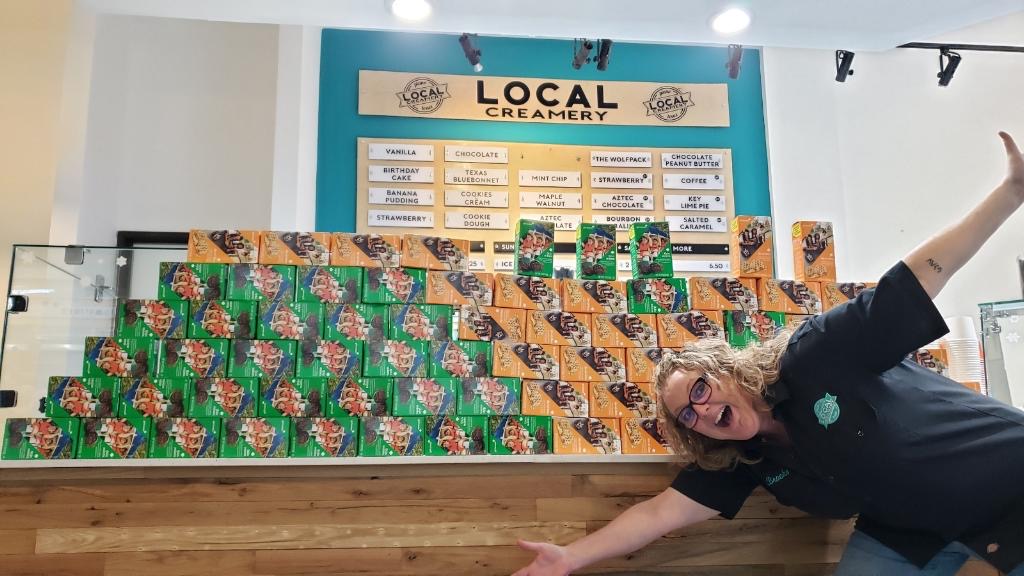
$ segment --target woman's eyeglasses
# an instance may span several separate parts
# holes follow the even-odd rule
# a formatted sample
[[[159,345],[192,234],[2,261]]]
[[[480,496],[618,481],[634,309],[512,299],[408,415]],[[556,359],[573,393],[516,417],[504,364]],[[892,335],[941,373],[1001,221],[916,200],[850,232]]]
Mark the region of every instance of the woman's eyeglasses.
[[[693,429],[699,420],[699,416],[693,407],[696,405],[702,405],[707,403],[710,399],[712,390],[705,377],[701,376],[695,380],[690,390],[689,399],[690,403],[683,407],[676,415],[676,422],[681,426],[687,429]]]

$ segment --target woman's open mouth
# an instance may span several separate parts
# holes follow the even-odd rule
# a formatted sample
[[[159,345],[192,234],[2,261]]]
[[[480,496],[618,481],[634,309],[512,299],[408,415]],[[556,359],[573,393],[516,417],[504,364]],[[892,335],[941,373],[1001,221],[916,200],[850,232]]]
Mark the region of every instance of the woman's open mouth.
[[[717,427],[727,428],[730,424],[732,419],[732,408],[728,405],[724,405],[716,417],[714,425]]]

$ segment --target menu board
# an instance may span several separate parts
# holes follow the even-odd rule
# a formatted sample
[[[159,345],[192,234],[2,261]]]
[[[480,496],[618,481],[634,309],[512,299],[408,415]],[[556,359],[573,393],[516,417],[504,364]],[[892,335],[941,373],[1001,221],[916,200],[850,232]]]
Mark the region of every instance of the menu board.
[[[574,259],[570,249],[581,221],[616,224],[619,243],[627,243],[629,225],[636,222],[669,221],[678,272],[682,275],[721,275],[729,272],[729,224],[735,215],[731,150],[719,148],[672,148],[614,147],[474,141],[359,138],[358,143],[357,232],[448,236],[473,240],[473,269],[502,272],[511,270],[513,259],[511,248],[515,224],[521,218],[544,220],[555,223],[558,262],[567,265]],[[617,264],[621,278],[629,277],[629,255],[620,251]]]

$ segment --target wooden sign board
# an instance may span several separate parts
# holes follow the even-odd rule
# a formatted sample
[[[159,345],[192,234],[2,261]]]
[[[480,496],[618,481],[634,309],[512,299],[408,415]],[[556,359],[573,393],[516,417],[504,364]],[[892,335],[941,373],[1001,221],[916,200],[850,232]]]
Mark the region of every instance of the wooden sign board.
[[[681,84],[502,77],[475,75],[453,75],[360,70],[358,114],[510,122],[528,122],[594,125],[697,126],[729,127],[728,84]]]
[[[357,232],[436,235],[483,241],[485,251],[471,254],[476,270],[508,271],[514,257],[505,250],[495,251],[495,243],[512,243],[516,223],[520,218],[546,220],[555,223],[557,243],[574,243],[577,226],[583,221],[617,224],[617,242],[627,242],[630,222],[669,221],[672,225],[672,242],[681,245],[729,245],[728,224],[735,215],[731,150],[716,148],[682,148],[678,149],[437,140],[359,138],[358,143]],[[678,275],[721,275],[729,272],[728,253],[699,251],[676,254]],[[620,278],[629,278],[629,254],[618,254]],[[560,262],[572,259],[572,254],[559,254]],[[677,164],[695,167],[664,167]]]

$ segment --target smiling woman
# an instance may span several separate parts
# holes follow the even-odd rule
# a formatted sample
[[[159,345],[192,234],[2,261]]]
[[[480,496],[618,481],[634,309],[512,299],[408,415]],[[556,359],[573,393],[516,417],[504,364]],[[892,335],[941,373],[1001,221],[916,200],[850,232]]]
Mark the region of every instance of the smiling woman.
[[[945,229],[895,264],[871,290],[757,346],[735,350],[719,339],[692,343],[662,359],[656,374],[660,422],[684,466],[667,491],[626,511],[608,526],[564,548],[540,543],[520,543],[523,548],[537,553],[537,559],[515,576],[563,575],[601,559],[630,552],[671,531],[714,516],[733,519],[755,487],[763,486],[781,502],[816,516],[835,519],[857,517],[856,529],[835,572],[837,576],[934,574],[953,576],[973,553],[1012,576],[1024,576],[1024,493],[1018,479],[1024,476],[1024,414],[911,362],[907,355],[949,332],[932,300],[995,230],[1024,203],[1024,158],[1009,135],[1000,132],[1008,162],[1007,178],[956,225]]]
[[[749,462],[735,442],[749,440],[760,434],[778,437],[779,429],[771,414],[767,399],[772,397],[771,386],[778,378],[779,358],[786,347],[792,331],[784,331],[763,345],[736,350],[720,339],[706,339],[690,344],[680,353],[668,357],[659,365],[655,378],[660,399],[660,416],[666,422],[674,422],[679,425],[665,427],[666,434],[676,453],[705,469],[716,470],[734,467],[737,462]],[[708,393],[705,398],[693,401],[702,381],[706,382]]]

